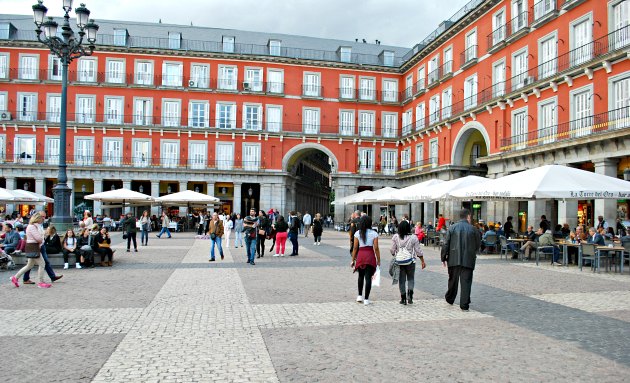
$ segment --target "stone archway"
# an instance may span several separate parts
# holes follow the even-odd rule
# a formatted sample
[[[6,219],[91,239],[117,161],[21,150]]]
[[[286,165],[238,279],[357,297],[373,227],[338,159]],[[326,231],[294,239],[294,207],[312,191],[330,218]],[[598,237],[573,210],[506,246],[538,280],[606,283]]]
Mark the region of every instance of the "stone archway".
[[[473,166],[472,161],[472,154],[477,150],[480,156],[487,156],[490,152],[490,138],[484,126],[480,123],[476,121],[472,121],[465,124],[459,132],[454,141],[453,148],[451,155],[451,164],[455,166]]]
[[[337,159],[333,152],[325,146],[320,144],[310,143],[304,143],[295,146],[289,150],[287,152],[284,156],[282,162],[282,167],[283,171],[291,172],[293,167],[300,159],[302,157],[308,154],[318,151],[322,152],[328,156],[331,160],[333,164],[333,172],[340,166]]]

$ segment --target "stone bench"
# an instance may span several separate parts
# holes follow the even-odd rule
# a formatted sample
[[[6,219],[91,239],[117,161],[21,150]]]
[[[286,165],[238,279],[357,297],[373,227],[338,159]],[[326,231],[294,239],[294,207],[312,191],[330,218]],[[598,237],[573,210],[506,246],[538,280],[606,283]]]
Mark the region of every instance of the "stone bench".
[[[63,254],[61,253],[54,254],[47,254],[49,261],[53,267],[63,267],[64,263]],[[21,254],[10,254],[17,267],[23,266],[27,263],[27,259],[22,252]],[[74,267],[76,257],[73,255],[69,255],[69,263]],[[100,263],[100,255],[95,253],[95,262],[96,264]],[[114,248],[114,254],[116,254],[116,250]]]

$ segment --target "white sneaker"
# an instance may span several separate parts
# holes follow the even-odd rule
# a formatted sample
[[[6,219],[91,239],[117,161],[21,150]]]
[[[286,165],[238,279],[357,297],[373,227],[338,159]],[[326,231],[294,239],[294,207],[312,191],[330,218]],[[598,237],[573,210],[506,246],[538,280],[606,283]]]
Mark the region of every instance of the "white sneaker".
[[[364,305],[370,305],[370,303],[368,299],[365,299],[363,302]]]
[[[282,253],[282,254],[279,255],[282,257],[286,256]]]
[[[76,266],[75,264],[76,269],[82,269],[81,265],[79,264],[81,263],[76,263]]]
[[[554,262],[553,265],[556,266],[562,266],[562,264],[558,262]]]
[[[363,301],[363,297],[364,296],[361,295],[357,296],[356,301],[358,303],[364,302]]]
[[[64,265],[63,269],[66,270],[69,268],[69,264],[68,263],[64,263]]]
[[[278,254],[273,254],[273,257],[277,257],[280,255]]]
[[[317,246],[318,244],[318,246],[321,245],[321,242],[318,242]]]

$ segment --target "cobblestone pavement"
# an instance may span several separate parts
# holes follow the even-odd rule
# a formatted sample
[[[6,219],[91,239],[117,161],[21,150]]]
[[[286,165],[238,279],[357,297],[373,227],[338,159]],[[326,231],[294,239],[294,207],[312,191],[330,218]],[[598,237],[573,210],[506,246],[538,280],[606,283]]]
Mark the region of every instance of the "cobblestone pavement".
[[[356,277],[349,264],[347,235],[326,230],[322,246],[312,246],[312,238],[300,238],[299,257],[273,257],[268,252],[252,266],[245,263],[245,249],[225,246],[225,259],[208,263],[210,241],[194,239],[192,234],[175,233],[172,239],[151,239],[149,246],[127,254],[118,233],[114,234],[115,264],[110,268],[58,270],[65,276],[47,291],[28,286],[11,287],[8,272],[0,272],[0,340],[5,364],[0,371],[0,382],[48,381],[57,382],[152,382],[419,381],[598,381],[609,382],[630,381],[630,274],[594,273],[588,270],[500,260],[495,256],[481,256],[474,277],[471,309],[468,313],[443,302],[447,273],[440,263],[437,249],[424,247],[428,268],[416,271],[415,304],[406,306],[398,304],[398,290],[384,270],[381,287],[373,287],[370,306],[356,305]],[[389,263],[389,238],[380,237],[384,269]]]

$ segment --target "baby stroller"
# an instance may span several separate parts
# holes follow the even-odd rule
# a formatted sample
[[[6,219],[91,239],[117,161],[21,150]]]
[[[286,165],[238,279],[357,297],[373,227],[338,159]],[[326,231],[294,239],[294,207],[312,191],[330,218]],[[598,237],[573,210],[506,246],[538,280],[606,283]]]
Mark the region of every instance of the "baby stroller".
[[[0,269],[3,270],[14,270],[15,268],[15,264],[11,256],[1,251],[0,256]]]

